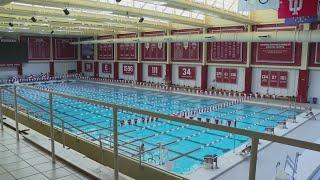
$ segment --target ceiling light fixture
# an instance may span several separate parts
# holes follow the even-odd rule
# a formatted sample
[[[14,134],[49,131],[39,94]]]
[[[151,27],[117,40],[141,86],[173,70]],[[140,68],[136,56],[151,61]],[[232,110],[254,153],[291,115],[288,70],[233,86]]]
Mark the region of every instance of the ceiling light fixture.
[[[37,20],[34,16],[29,19],[33,22],[36,22]]]
[[[69,15],[70,13],[68,9],[67,8],[63,10],[63,11],[65,15]]]
[[[144,17],[142,17],[139,19],[139,23],[142,23],[144,21]]]

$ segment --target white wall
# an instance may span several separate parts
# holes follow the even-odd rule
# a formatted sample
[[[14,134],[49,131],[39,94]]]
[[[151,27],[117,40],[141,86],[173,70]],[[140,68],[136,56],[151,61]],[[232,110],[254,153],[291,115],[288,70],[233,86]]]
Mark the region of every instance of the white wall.
[[[22,67],[23,69],[23,75],[37,74],[44,73],[49,73],[50,69],[49,70],[50,66],[49,68],[49,62],[30,62],[28,63],[24,63]]]
[[[0,79],[8,79],[10,77],[19,75],[18,74],[17,67],[0,67]]]
[[[99,76],[102,77],[108,77],[113,78],[114,69],[114,65],[113,61],[99,61]],[[112,70],[111,73],[103,73],[102,70],[102,64],[104,63],[110,63],[111,65]]]
[[[255,93],[257,92],[263,94],[267,94],[268,91],[270,95],[271,94],[272,94],[284,96],[296,96],[297,92],[298,82],[299,74],[299,70],[295,69],[282,69],[262,68],[253,68],[252,73],[252,92]],[[282,88],[262,87],[261,84],[261,70],[287,71],[288,73],[288,83],[287,88]]]
[[[77,70],[77,62],[75,61],[55,61],[54,64],[54,69],[55,73],[61,74],[65,74],[69,71],[67,70]]]
[[[201,65],[199,64],[200,65],[180,64],[173,64],[172,67],[172,82],[173,84],[184,85],[188,86],[193,87],[195,86],[200,87],[201,83]],[[196,78],[195,80],[179,79],[179,70],[178,72],[179,66],[196,67]]]
[[[166,70],[166,64],[164,64],[144,62],[143,65],[143,81],[149,82],[160,83],[164,83],[165,74]],[[148,65],[161,65],[162,67],[162,77],[149,77],[148,74]]]
[[[244,87],[245,83],[244,84],[245,78],[245,68],[239,67],[240,68],[234,67],[227,67],[210,65],[208,67],[208,89],[211,89],[211,87],[214,87],[218,89],[230,90],[242,92],[246,88]],[[236,84],[226,83],[217,83],[216,80],[216,68],[222,68],[237,69],[237,82]]]
[[[318,99],[318,104],[320,104],[319,100],[320,96],[320,70],[310,70],[309,79],[309,83],[308,98],[310,101],[311,103],[313,97],[317,97]]]
[[[135,80],[136,82],[137,78],[137,63],[135,62],[119,62],[119,79],[130,80]],[[123,64],[133,64],[134,66],[134,75],[124,75],[123,72]]]

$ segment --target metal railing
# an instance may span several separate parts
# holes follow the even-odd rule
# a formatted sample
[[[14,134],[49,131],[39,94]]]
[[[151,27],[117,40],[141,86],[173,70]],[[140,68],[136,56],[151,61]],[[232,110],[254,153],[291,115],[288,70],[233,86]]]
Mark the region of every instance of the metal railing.
[[[114,171],[114,177],[116,180],[119,178],[118,155],[118,120],[118,110],[125,111],[134,113],[141,114],[168,120],[207,128],[231,133],[250,137],[252,141],[251,154],[249,173],[249,180],[254,180],[256,176],[256,172],[257,156],[259,140],[265,140],[282,144],[303,148],[320,152],[320,144],[313,143],[295,139],[269,134],[262,133],[220,125],[199,121],[193,121],[189,119],[153,112],[129,107],[86,98],[76,96],[37,88],[20,84],[15,84],[13,90],[14,88],[14,92],[8,89],[0,86],[0,104],[3,104],[2,94],[4,90],[9,92],[14,95],[14,107],[17,135],[17,139],[19,139],[19,122],[17,118],[18,108],[17,102],[17,98],[21,98],[35,106],[43,110],[48,113],[50,118],[51,134],[51,139],[52,157],[53,161],[55,160],[54,143],[53,131],[54,127],[53,122],[53,117],[58,118],[64,123],[69,123],[58,117],[53,114],[52,101],[53,96],[58,96],[78,101],[100,106],[112,108],[113,122],[113,133]],[[44,109],[44,108],[21,96],[17,94],[17,87],[25,88],[49,94],[49,110]],[[1,127],[3,127],[3,110],[1,105],[0,108]],[[100,142],[100,147],[103,148],[102,145],[101,138],[96,138],[92,137],[96,140]],[[91,135],[85,132],[84,133],[89,136]],[[80,131],[82,129],[76,128]]]

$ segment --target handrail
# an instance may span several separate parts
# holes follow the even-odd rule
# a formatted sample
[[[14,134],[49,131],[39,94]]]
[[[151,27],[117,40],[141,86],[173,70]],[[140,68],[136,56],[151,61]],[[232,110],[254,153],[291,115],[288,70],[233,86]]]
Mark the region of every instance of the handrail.
[[[57,119],[58,119],[64,123],[68,124],[68,125],[77,130],[81,132],[86,135],[88,135],[91,139],[92,137],[95,141],[99,141],[98,139],[91,135],[78,128],[74,126],[68,122],[67,122],[61,118],[55,115],[52,116]],[[48,110],[44,108],[39,105],[36,104],[22,96],[18,94],[17,93],[17,97],[25,101],[26,101],[32,105],[42,110],[47,113],[49,113],[49,110]],[[2,89],[11,93],[14,94],[14,92],[6,88],[2,88]]]
[[[90,103],[93,104],[120,109],[131,112],[139,114],[143,114],[168,120],[183,123],[207,128],[241,135],[247,136],[253,139],[261,139],[265,140],[293,146],[320,152],[320,144],[295,139],[291,138],[285,137],[269,134],[257,132],[231,127],[198,121],[196,121],[180,117],[154,112],[139,109],[126,106],[109,103],[97,100],[90,99],[71,95],[65,93],[61,93],[54,91],[46,90],[33,87],[24,85],[16,84],[18,86],[38,91],[47,93],[51,93],[55,95]]]

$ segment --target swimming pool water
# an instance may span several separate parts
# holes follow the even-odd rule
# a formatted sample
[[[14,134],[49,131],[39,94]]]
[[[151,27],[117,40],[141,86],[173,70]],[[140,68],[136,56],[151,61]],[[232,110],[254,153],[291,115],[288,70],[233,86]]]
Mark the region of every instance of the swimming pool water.
[[[158,166],[164,162],[173,161],[173,166],[172,171],[181,174],[189,172],[201,166],[202,159],[206,155],[216,154],[220,156],[248,141],[247,137],[238,135],[234,136],[228,133],[166,120],[160,119],[156,121],[142,123],[141,119],[148,116],[135,114],[130,112],[120,111],[118,113],[119,128],[119,152],[138,159],[139,147],[143,142],[146,152],[143,156],[143,160]],[[161,113],[170,114],[204,108],[217,104],[223,103],[224,101],[211,98],[203,98],[172,93],[138,89],[111,85],[103,85],[80,82],[72,82],[70,83],[49,83],[34,85],[36,86],[74,95],[137,108]],[[113,144],[110,140],[112,134],[112,111],[111,109],[56,96],[54,96],[53,107],[55,116],[61,118],[67,122],[65,125],[66,130],[89,139],[93,137],[97,138],[101,135],[105,136],[104,142],[107,147]],[[237,121],[237,127],[259,132],[264,132],[266,127],[272,127],[277,126],[278,122],[285,120],[290,116],[300,113],[292,110],[269,106],[254,105],[242,103],[212,111],[199,113],[194,117],[207,118],[213,119],[218,118],[224,125],[228,120]],[[48,94],[43,93],[33,90],[17,87],[18,94],[45,108],[48,108]],[[48,115],[39,109],[31,105],[27,102],[19,99],[18,104],[31,114],[48,122]],[[120,120],[139,119],[138,124],[120,126]],[[5,101],[9,104],[13,104],[13,100],[12,95],[5,93]],[[61,127],[61,121],[57,118],[53,118],[56,125]],[[160,144],[164,148],[159,148]],[[88,132],[90,136],[86,135]]]

